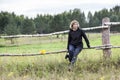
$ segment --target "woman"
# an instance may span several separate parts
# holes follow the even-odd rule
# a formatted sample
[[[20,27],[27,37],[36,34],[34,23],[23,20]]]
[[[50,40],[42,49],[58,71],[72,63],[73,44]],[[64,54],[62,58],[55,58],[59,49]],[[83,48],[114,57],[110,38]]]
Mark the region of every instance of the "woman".
[[[83,47],[82,36],[85,40],[88,48],[90,48],[90,44],[88,39],[84,31],[80,29],[80,26],[78,21],[77,20],[73,20],[70,25],[70,29],[68,35],[68,43],[67,47],[69,54],[68,56],[68,53],[65,57],[66,60],[68,57],[71,66],[72,65],[76,62],[76,61],[78,54],[82,51]]]

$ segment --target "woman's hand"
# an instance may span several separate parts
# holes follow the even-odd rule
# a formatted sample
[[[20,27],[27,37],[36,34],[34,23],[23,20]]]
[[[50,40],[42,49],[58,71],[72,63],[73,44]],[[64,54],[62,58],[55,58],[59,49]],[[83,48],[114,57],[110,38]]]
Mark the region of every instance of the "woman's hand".
[[[90,48],[90,44],[87,44],[87,47]]]

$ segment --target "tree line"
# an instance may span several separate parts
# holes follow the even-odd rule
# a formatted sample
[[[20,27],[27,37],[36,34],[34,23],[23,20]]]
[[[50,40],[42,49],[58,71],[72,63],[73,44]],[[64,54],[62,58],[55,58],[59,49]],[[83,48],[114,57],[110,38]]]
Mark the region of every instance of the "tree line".
[[[77,9],[66,11],[60,14],[54,15],[44,14],[46,15],[36,14],[38,15],[34,18],[30,18],[26,17],[23,15],[18,15],[20,16],[16,15],[13,11],[12,13],[6,12],[1,11],[0,14],[0,34],[12,35],[21,34],[36,34],[36,33],[40,34],[53,32],[67,30],[69,29],[69,25],[71,21],[75,19],[79,21],[80,22],[80,26],[83,28],[88,27],[100,26],[101,24],[102,18],[107,17],[109,17],[111,21],[117,22],[115,21],[120,21],[120,6],[116,5],[118,6],[112,7],[114,8],[107,10],[109,9],[103,9],[99,11],[95,11],[95,12],[93,15],[89,10],[87,17],[86,17],[84,12],[83,12],[79,9],[75,8]],[[119,31],[120,33],[120,28],[114,28],[115,31]]]

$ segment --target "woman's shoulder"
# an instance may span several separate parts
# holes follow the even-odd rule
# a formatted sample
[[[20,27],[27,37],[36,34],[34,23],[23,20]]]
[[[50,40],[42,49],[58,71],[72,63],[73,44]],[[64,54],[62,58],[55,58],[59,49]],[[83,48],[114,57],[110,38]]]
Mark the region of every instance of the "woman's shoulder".
[[[69,35],[72,31],[70,28],[68,31],[68,33]]]
[[[69,29],[70,32],[72,29]]]
[[[82,31],[84,31],[80,28],[77,30]]]
[[[84,33],[86,32],[80,28],[79,31],[79,32]]]

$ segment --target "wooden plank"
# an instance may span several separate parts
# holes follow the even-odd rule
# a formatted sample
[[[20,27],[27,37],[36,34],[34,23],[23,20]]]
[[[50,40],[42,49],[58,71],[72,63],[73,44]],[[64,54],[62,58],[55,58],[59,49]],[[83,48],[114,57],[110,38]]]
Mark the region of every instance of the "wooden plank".
[[[108,26],[115,25],[120,25],[120,22],[107,22],[103,24],[106,25],[110,25]]]
[[[43,53],[45,54],[36,53],[28,54],[30,53],[26,54],[28,53],[24,54],[19,54],[15,53],[17,54],[4,53],[5,54],[0,53],[0,57],[4,57],[11,56],[15,57],[16,56],[38,56],[43,55],[52,54],[65,53],[69,51],[65,50],[61,50],[59,51],[49,52]],[[94,49],[99,50],[107,48],[109,47],[105,47],[107,45],[103,45],[101,46],[96,46],[89,48],[82,48],[85,49]],[[120,46],[112,46],[110,47],[108,48],[120,48]]]
[[[54,33],[45,34],[41,34],[27,35],[16,35],[4,36],[0,36],[0,38],[13,38],[26,37],[42,37],[54,35],[65,34],[69,32],[69,30],[64,30],[66,31],[52,32]],[[110,25],[120,25],[120,22],[103,22],[105,23],[101,26],[92,27],[86,28],[82,28],[82,30],[86,30],[84,31],[97,29],[102,29],[110,27]]]
[[[48,36],[61,34],[65,34],[69,32],[69,30],[65,30],[67,31],[61,31],[48,34],[41,34],[27,35],[16,35],[4,36],[0,36],[0,38],[13,38],[26,37],[43,37]],[[95,27],[87,28],[83,28],[81,29],[86,31],[89,30],[99,29],[108,28],[108,26],[99,26]]]

